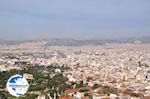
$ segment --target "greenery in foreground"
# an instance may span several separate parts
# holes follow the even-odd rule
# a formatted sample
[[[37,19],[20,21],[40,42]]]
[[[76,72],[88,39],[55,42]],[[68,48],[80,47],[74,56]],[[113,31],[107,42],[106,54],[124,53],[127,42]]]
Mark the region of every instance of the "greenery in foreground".
[[[64,93],[66,89],[71,87],[70,85],[66,84],[67,79],[61,74],[63,73],[55,73],[55,69],[59,69],[58,68],[63,72],[63,71],[68,68],[62,67],[56,67],[50,66],[46,67],[42,66],[34,66],[32,67],[27,67],[21,70],[17,70],[13,69],[14,70],[0,72],[0,81],[1,87],[0,89],[2,89],[6,88],[6,85],[7,81],[12,75],[17,74],[23,75],[24,73],[28,73],[33,75],[34,79],[35,80],[28,80],[28,81],[30,85],[29,90],[28,88],[28,92],[25,96],[17,98],[20,99],[25,99],[23,98],[30,99],[34,99],[38,96],[35,94],[30,94],[30,92],[38,91],[39,92],[42,94],[46,94],[44,95],[50,94],[51,97],[54,97],[54,93],[55,93],[57,98],[58,96],[58,94],[64,94]],[[12,99],[16,97],[11,96],[8,92],[2,91],[0,91],[0,99],[6,99],[4,98]],[[51,76],[52,74],[52,78]]]
[[[50,66],[46,67],[42,66],[29,66],[31,67],[26,67],[21,70],[16,70],[14,69],[7,71],[0,72],[0,79],[1,85],[2,85],[0,89],[2,89],[6,88],[6,84],[9,78],[13,75],[18,74],[23,75],[24,73],[28,73],[33,75],[34,79],[32,80],[28,80],[30,86],[27,93],[23,96],[18,98],[17,99],[33,99],[37,98],[38,94],[35,93],[39,93],[46,96],[46,99],[50,99],[48,97],[49,94],[52,97],[56,96],[57,99],[59,99],[60,94],[62,96],[66,95],[65,94],[65,90],[69,89],[73,89],[74,85],[76,89],[77,88],[83,88],[87,86],[87,85],[83,83],[83,81],[69,83],[68,85],[67,80],[69,80],[65,77],[64,77],[62,73],[69,68],[63,67],[56,67]],[[0,99],[15,99],[17,98],[15,97],[14,97],[7,92],[3,91],[0,91]],[[61,71],[61,73],[56,73],[55,71],[56,69],[60,69]],[[85,96],[89,96],[87,92],[85,95]],[[85,90],[80,90],[83,91],[87,91]]]

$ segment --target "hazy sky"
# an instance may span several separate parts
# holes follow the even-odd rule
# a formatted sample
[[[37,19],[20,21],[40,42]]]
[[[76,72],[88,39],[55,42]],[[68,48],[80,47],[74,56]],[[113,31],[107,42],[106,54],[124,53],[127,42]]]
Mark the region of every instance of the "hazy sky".
[[[102,38],[121,37],[126,36],[124,37],[137,36],[150,35],[150,0],[0,0],[0,39],[26,39],[47,38],[51,38],[55,37],[62,38],[60,37],[82,38]]]

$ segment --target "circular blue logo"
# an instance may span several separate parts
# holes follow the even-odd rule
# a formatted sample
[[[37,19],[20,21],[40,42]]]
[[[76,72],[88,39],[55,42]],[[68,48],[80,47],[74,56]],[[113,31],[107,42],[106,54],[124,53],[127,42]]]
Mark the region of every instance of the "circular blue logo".
[[[16,97],[23,96],[27,91],[29,87],[29,85],[26,79],[21,76],[22,75],[17,74],[12,76],[8,79],[7,83],[6,87],[7,87],[8,92],[12,95]]]

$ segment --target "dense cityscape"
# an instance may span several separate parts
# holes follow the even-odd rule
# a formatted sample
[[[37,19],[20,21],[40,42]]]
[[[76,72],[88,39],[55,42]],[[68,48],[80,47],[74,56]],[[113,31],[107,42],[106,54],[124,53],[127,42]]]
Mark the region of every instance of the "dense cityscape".
[[[150,99],[150,0],[0,0],[0,99]]]
[[[38,42],[27,42],[19,44],[11,45],[1,45],[0,48],[0,95],[1,99],[14,99],[15,97],[11,96],[8,92],[6,86],[7,79],[14,74],[20,74],[27,79],[30,85],[27,93],[23,96],[17,99],[79,99],[149,99],[150,93],[150,67],[149,69],[150,63],[149,61],[150,57],[150,44],[133,43],[115,44],[111,44],[107,43],[102,45],[96,45],[74,46],[52,46],[46,45],[47,41],[40,41]]]

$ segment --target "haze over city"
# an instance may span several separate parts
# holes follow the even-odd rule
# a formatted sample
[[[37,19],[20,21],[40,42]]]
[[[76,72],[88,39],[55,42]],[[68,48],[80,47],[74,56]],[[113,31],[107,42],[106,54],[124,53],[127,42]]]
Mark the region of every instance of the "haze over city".
[[[135,37],[145,36],[149,35],[150,29],[150,0],[60,0],[62,1],[56,0],[4,0],[0,0],[0,39],[15,40],[40,39],[38,38],[77,38],[86,39],[104,38],[102,39],[109,38]]]
[[[150,99],[150,0],[0,0],[0,99]]]

